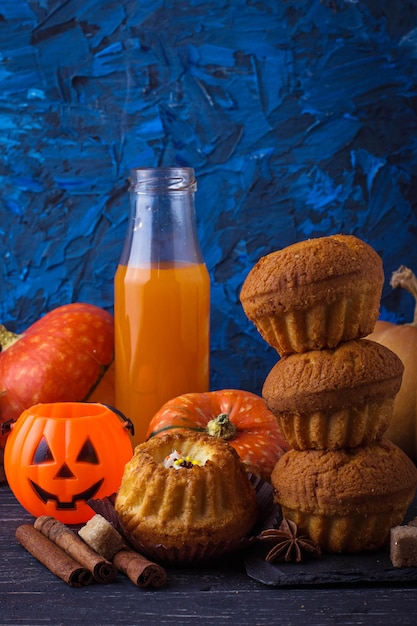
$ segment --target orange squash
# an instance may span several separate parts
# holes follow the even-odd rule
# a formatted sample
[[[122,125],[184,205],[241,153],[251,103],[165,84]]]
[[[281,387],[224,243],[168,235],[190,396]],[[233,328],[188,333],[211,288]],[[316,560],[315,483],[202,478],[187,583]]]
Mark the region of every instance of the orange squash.
[[[385,346],[397,354],[404,364],[404,373],[400,390],[395,399],[392,419],[386,435],[390,440],[401,448],[412,460],[417,461],[417,279],[413,272],[405,266],[401,266],[392,276],[390,283],[393,288],[402,287],[411,293],[416,299],[416,305],[413,322],[405,324],[396,324],[384,321],[378,321],[372,334],[367,337]]]
[[[153,417],[148,427],[147,438],[159,436],[170,430],[179,431],[189,430],[205,433],[225,439],[235,448],[248,472],[269,481],[272,470],[278,460],[289,448],[279,429],[275,416],[268,410],[262,398],[250,392],[233,389],[226,389],[212,392],[183,394],[167,402]]]
[[[66,401],[99,401],[110,405],[114,405],[114,373],[111,367],[114,351],[114,333],[113,316],[108,312],[94,305],[83,303],[71,303],[54,309],[42,317],[21,334],[16,335],[0,325],[0,427],[4,422],[17,419],[22,411],[38,403]],[[7,434],[0,433],[0,448],[4,448]]]

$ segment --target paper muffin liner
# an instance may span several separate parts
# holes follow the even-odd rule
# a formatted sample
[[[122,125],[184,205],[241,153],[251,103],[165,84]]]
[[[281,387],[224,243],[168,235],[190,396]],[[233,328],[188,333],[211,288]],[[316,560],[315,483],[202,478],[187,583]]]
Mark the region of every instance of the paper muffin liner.
[[[189,545],[185,544],[179,548],[166,546],[162,544],[146,545],[132,538],[124,529],[119,517],[114,508],[116,494],[100,499],[89,500],[88,504],[95,513],[103,516],[122,536],[130,546],[152,561],[170,565],[194,565],[220,559],[225,555],[247,548],[258,541],[258,537],[262,530],[275,526],[280,514],[280,506],[273,501],[273,488],[271,484],[253,475],[249,475],[249,479],[255,489],[258,505],[258,519],[251,532],[247,535],[233,541],[212,542]]]

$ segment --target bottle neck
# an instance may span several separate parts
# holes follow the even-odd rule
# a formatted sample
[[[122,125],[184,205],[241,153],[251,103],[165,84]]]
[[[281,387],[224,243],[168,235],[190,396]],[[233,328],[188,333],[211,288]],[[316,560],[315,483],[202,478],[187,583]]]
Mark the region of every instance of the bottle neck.
[[[182,168],[171,167],[173,168],[137,168],[130,171],[130,192],[139,194],[163,195],[178,192],[190,192],[195,193],[197,186],[193,168],[186,167]]]
[[[122,265],[149,266],[159,267],[203,262],[202,255],[197,234],[194,198],[196,184],[193,168],[140,168],[131,171],[130,200],[130,210],[127,234],[120,262]]]

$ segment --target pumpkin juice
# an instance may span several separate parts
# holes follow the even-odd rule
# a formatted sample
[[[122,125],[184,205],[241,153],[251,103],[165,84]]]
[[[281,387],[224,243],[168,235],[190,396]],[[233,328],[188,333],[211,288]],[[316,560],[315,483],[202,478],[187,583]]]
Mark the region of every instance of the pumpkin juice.
[[[115,277],[115,349],[116,371],[116,407],[134,423],[135,430],[133,445],[144,442],[150,420],[166,401],[183,393],[207,391],[209,383],[209,328],[210,286],[209,275],[205,264],[169,264],[146,267],[119,265]]]

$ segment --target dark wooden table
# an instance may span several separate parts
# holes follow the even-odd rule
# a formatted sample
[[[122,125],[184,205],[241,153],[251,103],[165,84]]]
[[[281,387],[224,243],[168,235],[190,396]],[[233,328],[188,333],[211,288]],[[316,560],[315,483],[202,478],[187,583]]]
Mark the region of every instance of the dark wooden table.
[[[7,485],[0,485],[0,626],[19,625],[34,626],[70,624],[86,624],[94,626],[124,624],[128,625],[145,624],[159,626],[177,624],[195,626],[201,625],[238,624],[242,626],[307,625],[325,626],[330,624],[369,625],[415,625],[417,621],[417,589],[414,583],[397,584],[282,587],[270,587],[250,578],[247,574],[241,557],[229,557],[220,565],[210,567],[181,569],[168,568],[168,582],[165,588],[156,590],[138,588],[120,573],[115,583],[104,585],[95,584],[80,588],[72,588],[52,574],[21,547],[15,539],[15,529],[24,522],[33,523],[34,518],[19,505]]]

